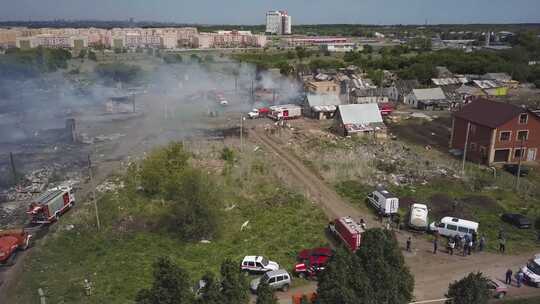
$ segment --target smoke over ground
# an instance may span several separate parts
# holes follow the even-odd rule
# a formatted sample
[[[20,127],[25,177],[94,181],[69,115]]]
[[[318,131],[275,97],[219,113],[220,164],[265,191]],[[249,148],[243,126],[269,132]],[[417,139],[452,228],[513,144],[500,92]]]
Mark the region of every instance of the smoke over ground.
[[[108,98],[140,93],[144,92],[173,100],[176,105],[189,104],[203,109],[213,105],[207,93],[211,91],[221,93],[228,97],[233,94],[244,101],[232,107],[235,111],[246,111],[251,109],[251,90],[262,89],[275,92],[275,103],[286,103],[296,101],[300,94],[300,86],[294,81],[266,71],[258,73],[254,66],[248,64],[216,60],[216,62],[203,62],[193,61],[176,64],[165,64],[153,62],[150,67],[145,66],[141,77],[131,84],[114,83],[93,72],[69,73],[64,70],[52,73],[42,74],[36,78],[22,79],[11,79],[7,77],[0,79],[0,143],[15,143],[31,139],[41,130],[64,128],[66,118],[93,115],[100,115]],[[156,96],[154,106],[162,106],[162,100]],[[263,101],[267,103],[271,100],[259,100],[255,98],[254,102]],[[137,65],[138,61],[131,64]]]

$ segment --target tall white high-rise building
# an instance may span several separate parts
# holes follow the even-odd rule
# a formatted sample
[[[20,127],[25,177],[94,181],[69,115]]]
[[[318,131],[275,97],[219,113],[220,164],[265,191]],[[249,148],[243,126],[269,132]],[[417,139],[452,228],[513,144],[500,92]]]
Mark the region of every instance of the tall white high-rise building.
[[[292,25],[291,16],[288,15],[286,11],[269,11],[266,15],[266,33],[270,34],[283,35],[287,35],[292,33],[291,28]]]

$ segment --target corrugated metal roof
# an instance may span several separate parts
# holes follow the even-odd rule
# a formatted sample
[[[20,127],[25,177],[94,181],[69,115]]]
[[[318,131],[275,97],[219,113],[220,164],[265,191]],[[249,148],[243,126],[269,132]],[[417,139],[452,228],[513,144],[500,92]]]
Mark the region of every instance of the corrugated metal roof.
[[[475,85],[482,89],[489,89],[502,87],[500,84],[494,81],[488,80],[475,80],[473,81]]]
[[[307,95],[307,99],[309,107],[322,106],[334,106],[342,104],[342,103],[338,96],[334,94],[309,94],[311,95]]]
[[[413,89],[413,93],[419,101],[428,100],[443,100],[447,98],[441,88],[431,88],[429,89]]]
[[[378,105],[374,103],[368,104],[356,104],[342,105],[338,106],[338,110],[343,124],[362,124],[381,123],[383,122]]]

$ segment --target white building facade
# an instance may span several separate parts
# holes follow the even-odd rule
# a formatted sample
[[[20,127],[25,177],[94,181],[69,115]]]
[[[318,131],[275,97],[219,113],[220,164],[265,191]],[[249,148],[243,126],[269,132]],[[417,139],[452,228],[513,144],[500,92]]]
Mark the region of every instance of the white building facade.
[[[269,11],[266,15],[266,34],[284,35],[288,35],[292,33],[292,19],[286,11]]]

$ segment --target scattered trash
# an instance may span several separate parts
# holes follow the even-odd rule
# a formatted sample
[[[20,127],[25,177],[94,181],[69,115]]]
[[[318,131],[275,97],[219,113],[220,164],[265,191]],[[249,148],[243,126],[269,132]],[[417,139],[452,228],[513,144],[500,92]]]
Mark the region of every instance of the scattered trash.
[[[235,204],[232,205],[225,208],[225,211],[229,211],[234,209],[234,207],[235,209],[237,205]]]
[[[248,227],[249,221],[248,219],[247,221],[242,224],[240,230],[241,231],[242,231],[246,228]]]
[[[200,241],[200,243],[207,244],[211,243],[211,241],[209,240],[204,239]]]

